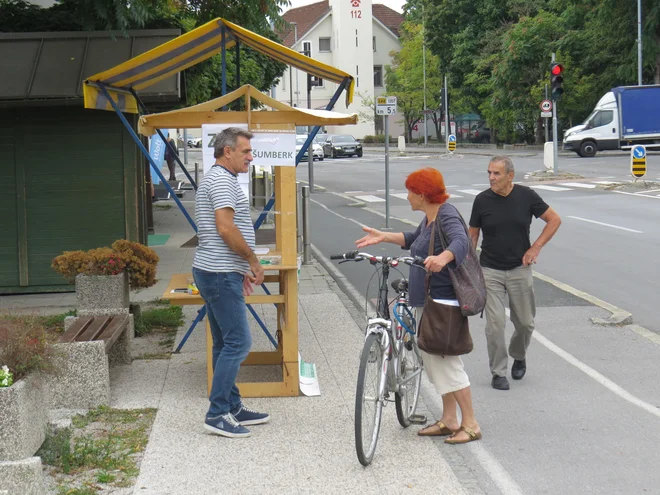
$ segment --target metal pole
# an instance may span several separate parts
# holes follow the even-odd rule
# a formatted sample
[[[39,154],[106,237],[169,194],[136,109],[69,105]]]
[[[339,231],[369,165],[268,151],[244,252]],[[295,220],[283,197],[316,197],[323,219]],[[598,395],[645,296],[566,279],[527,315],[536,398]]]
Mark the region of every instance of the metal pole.
[[[450,133],[449,126],[449,117],[448,98],[447,77],[445,74],[444,81],[444,99],[445,121],[445,144],[449,143],[448,142],[448,137]]]
[[[638,0],[638,85],[643,85],[642,78],[642,18],[642,7],[641,0]]]
[[[297,253],[299,254],[303,252],[303,220],[302,211],[303,207],[302,196],[302,183],[296,180],[296,215],[297,235],[296,233],[297,241]]]
[[[544,117],[545,142],[549,142],[549,132],[548,119]],[[548,86],[546,82],[545,87],[545,98],[547,101],[548,97]]]
[[[384,114],[385,149],[385,187],[386,209],[386,219],[385,228],[389,228],[390,207],[389,192],[389,116]]]
[[[187,165],[188,163],[188,147],[187,140],[188,142],[187,130],[185,127],[183,131],[184,151],[184,164]]]
[[[199,172],[199,163],[197,162],[195,162],[194,167],[194,171],[195,183],[198,184],[199,184],[198,180]]]
[[[553,132],[553,173],[556,175],[558,172],[558,143],[557,126],[557,101],[553,101],[552,110]],[[552,53],[552,62],[556,62],[556,57],[555,53]]]
[[[308,153],[308,173],[310,192],[313,193],[315,189],[314,184],[313,159],[313,149],[314,141],[310,141],[307,151]],[[310,77],[308,73],[307,78],[307,108],[311,110],[311,90]],[[308,136],[311,134],[313,127],[308,125]],[[305,54],[308,56],[312,55],[306,52]]]
[[[423,63],[423,87],[424,121],[424,145],[427,146],[428,145],[427,138],[428,140],[427,115],[426,111],[427,109],[426,80],[426,67],[425,44],[425,38],[424,15],[424,7],[422,4],[422,18],[423,22],[422,31],[422,41]]]
[[[310,193],[309,186],[303,186],[302,189],[303,209],[302,213],[303,221],[303,264],[311,264],[311,258],[309,222],[309,197]]]
[[[290,100],[290,105],[292,108],[293,104],[293,82],[292,77],[293,67],[289,65],[289,78]],[[297,41],[297,23],[293,22],[291,24],[293,25],[294,29],[294,45]]]
[[[296,69],[296,106],[298,107],[300,106],[299,89],[299,78],[298,80],[299,71],[300,70]],[[294,44],[297,44],[298,38],[297,29],[297,25],[298,24],[294,23]]]

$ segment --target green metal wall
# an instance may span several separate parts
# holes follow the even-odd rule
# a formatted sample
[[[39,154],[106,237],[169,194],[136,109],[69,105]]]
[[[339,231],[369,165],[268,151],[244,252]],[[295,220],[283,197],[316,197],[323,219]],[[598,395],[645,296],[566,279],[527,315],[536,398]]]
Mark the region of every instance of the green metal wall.
[[[114,240],[122,238],[146,242],[146,227],[144,221],[144,160],[139,158],[139,151],[114,112],[86,110],[78,107],[0,109],[0,178],[2,186],[0,198],[0,293],[39,292],[71,290],[66,280],[50,268],[52,258],[66,250],[87,249],[110,245]],[[135,118],[128,118],[135,124]]]

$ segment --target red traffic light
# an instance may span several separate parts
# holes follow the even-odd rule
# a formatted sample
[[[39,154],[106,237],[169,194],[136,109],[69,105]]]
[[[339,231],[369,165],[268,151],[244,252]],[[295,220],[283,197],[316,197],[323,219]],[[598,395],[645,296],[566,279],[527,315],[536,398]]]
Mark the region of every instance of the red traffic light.
[[[563,73],[563,66],[560,64],[553,64],[551,68],[551,72],[553,76],[557,76]]]

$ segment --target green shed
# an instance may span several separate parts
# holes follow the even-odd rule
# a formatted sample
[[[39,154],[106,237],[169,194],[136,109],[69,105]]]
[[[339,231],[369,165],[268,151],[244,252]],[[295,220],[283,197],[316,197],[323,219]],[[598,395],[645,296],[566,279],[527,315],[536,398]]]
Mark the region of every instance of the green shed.
[[[129,59],[177,36],[178,30],[146,30],[126,33],[127,37],[114,37],[109,33],[34,33],[0,34],[0,73],[14,76],[0,79],[0,183],[3,189],[0,199],[0,294],[69,291],[72,286],[49,267],[53,258],[66,250],[88,249],[108,245],[121,238],[147,243],[146,211],[151,201],[145,178],[145,160],[115,113],[84,110],[80,85],[86,77]],[[155,103],[158,107],[179,100],[179,77],[171,77],[141,95],[146,103]],[[137,128],[137,116],[127,114],[129,121]]]

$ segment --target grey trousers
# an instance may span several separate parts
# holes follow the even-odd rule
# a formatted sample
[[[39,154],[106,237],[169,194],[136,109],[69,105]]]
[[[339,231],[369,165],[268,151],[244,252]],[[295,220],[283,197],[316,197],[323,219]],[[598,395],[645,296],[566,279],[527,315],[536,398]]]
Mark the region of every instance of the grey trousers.
[[[534,320],[536,312],[532,270],[531,266],[521,266],[511,270],[499,270],[483,267],[483,272],[487,290],[487,299],[485,311],[486,317],[486,335],[490,369],[493,375],[506,376],[508,365],[507,348],[505,338],[505,326],[506,322],[505,307],[505,295],[508,294],[511,319],[514,326],[514,332],[508,347],[508,354],[515,360],[524,360],[534,327]]]

